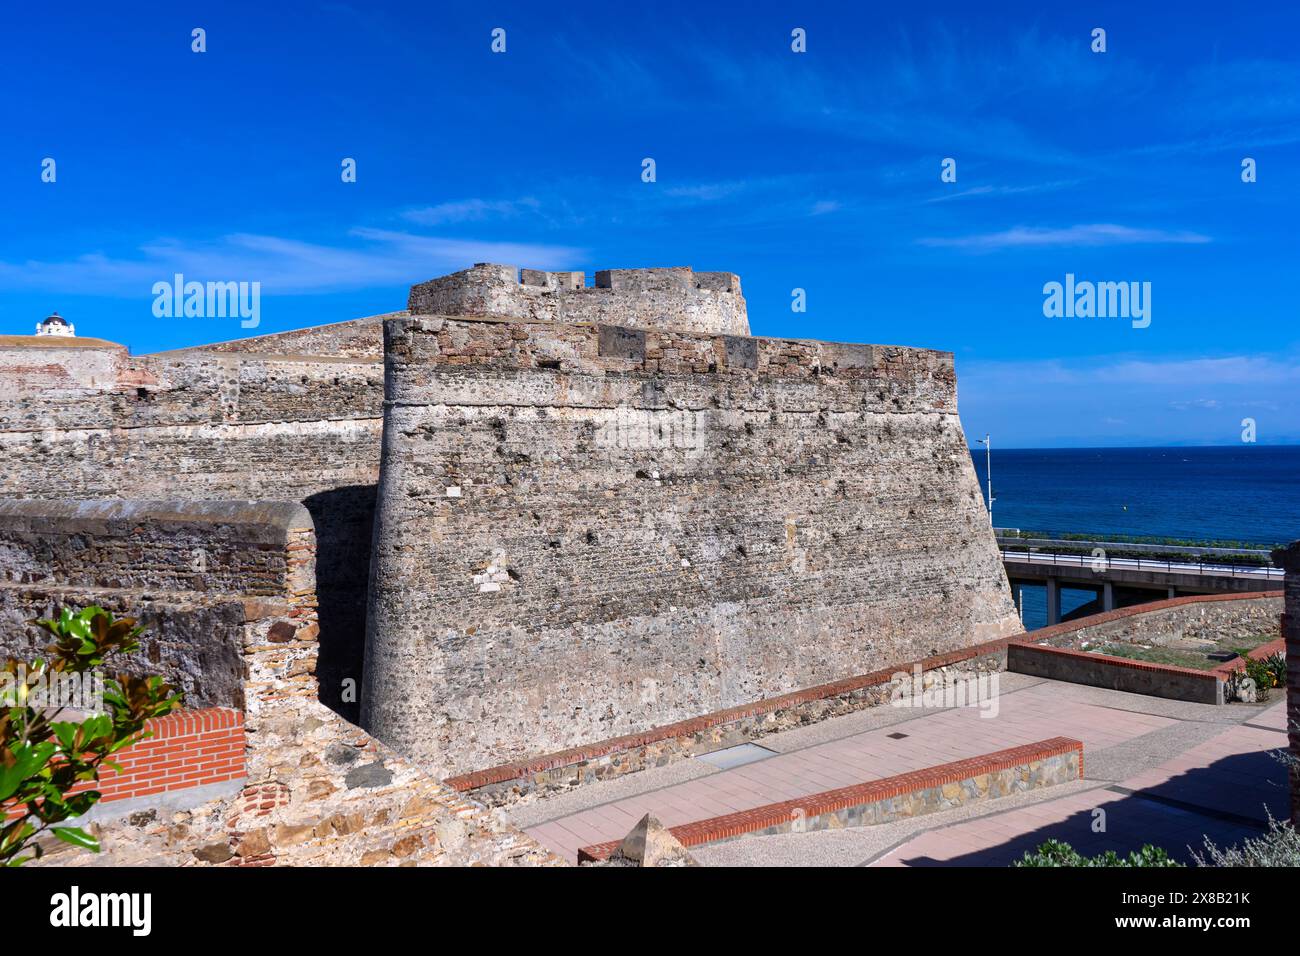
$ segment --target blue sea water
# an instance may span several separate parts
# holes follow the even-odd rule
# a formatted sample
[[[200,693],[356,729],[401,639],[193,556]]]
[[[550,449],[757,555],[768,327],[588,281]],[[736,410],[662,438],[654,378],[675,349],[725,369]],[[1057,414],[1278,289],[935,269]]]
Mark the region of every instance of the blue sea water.
[[[1069,449],[992,449],[993,522],[996,527],[1059,533],[1116,534],[1239,541],[1266,546],[1300,539],[1300,446],[1245,445],[1229,447],[1186,447]],[[1044,595],[1039,587],[1024,591],[1024,618],[1027,627],[1042,626],[1045,621]],[[1063,592],[1061,609],[1065,614],[1093,597],[1082,592]],[[971,450],[982,493],[987,494],[984,448]]]

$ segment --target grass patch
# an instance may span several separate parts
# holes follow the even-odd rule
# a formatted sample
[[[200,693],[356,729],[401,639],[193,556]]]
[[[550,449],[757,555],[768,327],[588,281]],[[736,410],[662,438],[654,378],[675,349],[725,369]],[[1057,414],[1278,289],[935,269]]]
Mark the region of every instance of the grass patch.
[[[1163,646],[1145,646],[1124,641],[1114,641],[1087,648],[1088,652],[1129,659],[1155,664],[1205,670],[1209,670],[1224,662],[1221,655],[1225,653],[1237,653],[1242,654],[1274,639],[1275,635],[1265,634],[1252,637],[1226,637],[1213,642],[1186,640]]]

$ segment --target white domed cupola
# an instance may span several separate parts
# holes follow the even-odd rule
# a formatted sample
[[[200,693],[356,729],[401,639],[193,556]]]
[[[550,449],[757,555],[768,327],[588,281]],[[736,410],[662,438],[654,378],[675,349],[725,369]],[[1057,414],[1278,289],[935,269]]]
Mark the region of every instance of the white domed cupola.
[[[74,337],[75,333],[74,326],[61,316],[56,311],[37,325],[36,330],[36,335]]]

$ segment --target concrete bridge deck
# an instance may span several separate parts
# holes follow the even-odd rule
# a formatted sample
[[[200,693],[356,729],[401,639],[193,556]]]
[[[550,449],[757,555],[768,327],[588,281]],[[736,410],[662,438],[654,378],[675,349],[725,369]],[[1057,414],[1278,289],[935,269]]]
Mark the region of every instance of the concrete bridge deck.
[[[1060,622],[1060,587],[1089,590],[1097,594],[1101,611],[1148,601],[1188,594],[1239,593],[1266,590],[1282,590],[1284,572],[1278,568],[1182,561],[1153,557],[1118,557],[1022,550],[999,545],[1004,565],[1013,590],[1017,584],[1041,584],[1047,588],[1048,626]]]

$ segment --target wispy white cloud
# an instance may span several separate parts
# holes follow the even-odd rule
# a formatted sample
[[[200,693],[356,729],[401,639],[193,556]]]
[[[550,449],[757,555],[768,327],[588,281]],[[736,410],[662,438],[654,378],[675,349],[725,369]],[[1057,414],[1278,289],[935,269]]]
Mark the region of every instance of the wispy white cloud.
[[[1159,361],[1145,360],[1129,360],[1103,366],[1095,370],[1097,380],[1104,383],[1190,387],[1204,385],[1269,385],[1300,381],[1300,363],[1268,356],[1228,356],[1220,357]]]
[[[1292,121],[1300,117],[1300,65],[1293,61],[1286,61],[1252,58],[1214,62],[1191,70],[1187,78],[1187,96],[1180,109],[1186,119],[1207,126],[1218,126],[1225,123]]]
[[[1001,185],[984,185],[948,192],[926,199],[926,203],[938,203],[967,198],[993,196],[1003,196],[1054,191],[1079,184],[1083,180],[1071,179],[1015,186]]]
[[[402,214],[403,218],[421,225],[434,225],[515,217],[525,212],[536,212],[540,207],[539,201],[531,196],[513,200],[491,200],[475,198],[446,202],[435,205],[405,210]]]
[[[749,110],[766,124],[923,153],[997,156],[1027,162],[1082,165],[1077,149],[1059,137],[1045,137],[1022,119],[1024,100],[1032,97],[1047,98],[1064,110],[1076,101],[1090,102],[1097,86],[1109,91],[1142,89],[1145,80],[1130,60],[1094,57],[1087,70],[1077,68],[1091,55],[1077,39],[1066,35],[1047,37],[1032,28],[994,44],[955,34],[941,24],[918,31],[899,30],[877,40],[877,55],[853,62],[804,56],[773,57],[766,52],[747,54],[694,39],[648,58],[604,45],[563,44],[556,62],[579,78],[580,89],[618,102],[657,103],[663,110],[675,110],[687,96],[697,111],[736,116]]]
[[[1163,444],[1180,443],[1229,444],[1239,442],[1242,419],[1256,418],[1261,442],[1286,442],[1300,435],[1300,416],[1289,398],[1300,375],[1300,354],[1293,352],[1279,355],[1245,354],[1152,359],[1141,357],[983,361],[959,361],[957,367],[962,418],[969,434],[981,433],[992,424],[1001,423],[1001,446],[1072,444]]]
[[[1059,228],[1018,226],[1002,231],[955,237],[927,237],[919,239],[918,243],[925,246],[958,248],[981,251],[1020,247],[1066,246],[1097,246],[1143,244],[1198,244],[1211,242],[1211,237],[1196,232],[1132,227],[1117,224],[1100,223],[1096,224],[1082,224]]]
[[[1293,384],[1300,380],[1300,357],[1261,355],[1232,355],[1191,358],[1094,360],[1080,359],[1068,362],[1056,359],[1013,361],[973,361],[962,364],[959,370],[967,378],[974,377],[984,381],[1027,382],[1032,388],[1085,387],[1092,385],[1100,387],[1177,387],[1180,391],[1197,390],[1217,386],[1256,386]],[[1193,398],[1179,398],[1192,403]]]
[[[350,231],[351,243],[331,245],[266,235],[236,234],[201,243],[162,239],[142,245],[134,257],[112,257],[96,252],[58,261],[0,262],[0,282],[8,288],[119,296],[148,295],[153,282],[170,280],[177,271],[197,281],[260,281],[265,293],[314,293],[416,282],[485,260],[541,268],[559,268],[585,260],[587,251],[575,247],[426,236],[400,231],[359,228]]]
[[[733,196],[750,188],[750,184],[740,181],[706,183],[667,187],[665,191],[666,195],[676,198],[686,198],[704,201],[713,201]]]

